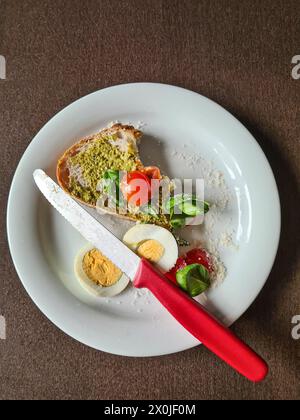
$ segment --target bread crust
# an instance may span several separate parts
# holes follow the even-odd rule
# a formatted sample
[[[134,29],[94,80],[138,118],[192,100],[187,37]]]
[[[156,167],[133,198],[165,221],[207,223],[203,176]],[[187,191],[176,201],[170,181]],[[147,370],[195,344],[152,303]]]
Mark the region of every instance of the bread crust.
[[[96,208],[98,206],[86,202],[72,194],[69,189],[69,170],[67,166],[68,159],[72,156],[76,155],[80,150],[83,146],[94,140],[97,136],[102,135],[111,135],[117,132],[122,131],[132,138],[137,141],[141,138],[142,132],[134,127],[133,126],[117,123],[110,127],[106,128],[95,134],[83,138],[74,144],[68,149],[64,153],[58,161],[56,171],[56,175],[58,182],[62,189],[73,197],[82,204],[88,206],[92,208]],[[136,218],[125,215],[119,214],[113,211],[106,208],[99,207],[101,212],[118,217],[124,219],[133,221],[137,221]],[[142,162],[140,162],[140,167],[143,168]]]

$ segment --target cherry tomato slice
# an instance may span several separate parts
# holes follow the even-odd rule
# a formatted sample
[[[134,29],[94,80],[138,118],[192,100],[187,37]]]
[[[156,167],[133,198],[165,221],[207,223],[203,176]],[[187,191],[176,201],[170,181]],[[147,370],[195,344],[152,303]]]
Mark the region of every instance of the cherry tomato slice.
[[[139,207],[143,205],[148,203],[151,197],[151,183],[149,178],[143,173],[139,171],[134,171],[124,175],[123,179],[121,180],[120,187],[122,193],[126,201],[131,205]]]
[[[159,168],[154,166],[147,166],[149,167],[144,167],[142,170],[143,173],[151,179],[160,179],[162,178],[161,173]]]
[[[198,248],[194,249],[193,249],[188,252],[187,253],[185,259],[188,265],[197,263],[202,265],[207,268],[207,270],[211,273],[213,270],[213,264],[210,256],[206,250]]]
[[[211,258],[209,254],[205,249],[196,248],[189,251],[184,255],[178,258],[175,266],[167,273],[165,275],[168,279],[177,284],[176,275],[177,271],[182,269],[188,265],[195,264],[195,263],[202,264],[211,274],[213,270],[213,264]]]
[[[162,178],[161,173],[159,168],[155,166],[147,166],[149,167],[145,167],[141,170],[149,179],[150,177],[151,187],[151,198],[155,196],[155,195],[159,190],[160,185],[160,181]]]

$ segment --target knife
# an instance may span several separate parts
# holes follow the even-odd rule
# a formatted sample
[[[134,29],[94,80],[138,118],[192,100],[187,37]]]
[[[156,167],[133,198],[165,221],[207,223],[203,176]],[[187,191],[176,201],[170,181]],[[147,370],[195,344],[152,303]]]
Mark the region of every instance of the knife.
[[[76,201],[66,193],[41,169],[37,169],[33,175],[36,184],[44,196],[61,215],[91,243],[102,252],[131,279],[136,288],[148,288],[153,294],[169,312],[182,326],[220,358],[245,377],[254,382],[261,382],[268,375],[268,366],[262,358],[211,315],[195,300],[191,298],[183,291],[165,277],[147,261],[139,257],[116,237]]]

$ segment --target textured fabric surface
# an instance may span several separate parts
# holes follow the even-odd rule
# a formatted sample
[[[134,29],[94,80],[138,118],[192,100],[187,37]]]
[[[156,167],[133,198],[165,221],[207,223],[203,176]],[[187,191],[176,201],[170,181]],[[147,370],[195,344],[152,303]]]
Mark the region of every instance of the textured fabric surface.
[[[5,315],[7,323],[7,341],[0,341],[0,399],[24,398],[178,399],[300,399],[300,342],[291,338],[291,317],[300,313],[299,290],[299,184],[300,172],[299,149],[299,119],[300,81],[291,77],[292,57],[300,52],[300,6],[298,0],[233,0],[98,0],[0,0],[0,54],[7,59],[7,80],[0,82],[0,189],[1,193],[0,282],[0,314]],[[12,177],[21,156],[35,134],[53,115],[74,100],[95,90],[112,85],[136,81],[162,82],[186,87],[213,99],[233,113],[255,136],[271,163],[280,191],[283,215],[282,237],[278,256],[267,284],[257,300],[232,329],[257,349],[269,362],[271,370],[268,380],[258,385],[247,382],[203,348],[198,348],[170,356],[146,359],[125,358],[94,351],[72,340],[53,326],[35,306],[25,292],[14,269],[7,245],[5,220],[7,198]]]

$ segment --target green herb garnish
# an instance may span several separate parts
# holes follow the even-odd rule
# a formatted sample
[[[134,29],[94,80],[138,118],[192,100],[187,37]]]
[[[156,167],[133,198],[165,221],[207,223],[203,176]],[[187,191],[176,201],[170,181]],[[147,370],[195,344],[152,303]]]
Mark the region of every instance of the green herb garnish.
[[[209,273],[207,269],[201,264],[191,264],[180,270],[176,274],[176,278],[177,282],[181,288],[187,292],[192,297],[198,296],[209,288],[211,284]]]
[[[184,215],[173,215],[170,220],[171,225],[173,229],[178,229],[185,226],[186,222],[186,216]]]
[[[103,178],[106,179],[110,179],[114,181],[118,181],[119,183],[119,171],[117,170],[108,170],[104,173]]]
[[[199,200],[195,195],[187,194],[179,194],[172,197],[165,203],[164,208],[167,213],[170,214],[170,222],[173,228],[180,228],[186,225],[186,218],[196,217],[200,215],[203,215],[209,211],[210,205],[208,202]]]
[[[120,190],[120,177],[119,179],[120,174],[118,170],[108,170],[104,173],[103,178],[103,191],[115,202],[118,207],[120,207],[124,204],[124,200]]]

